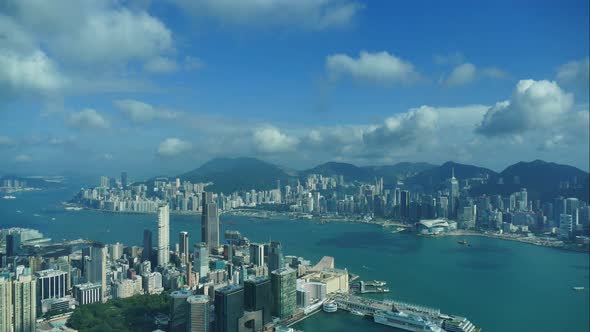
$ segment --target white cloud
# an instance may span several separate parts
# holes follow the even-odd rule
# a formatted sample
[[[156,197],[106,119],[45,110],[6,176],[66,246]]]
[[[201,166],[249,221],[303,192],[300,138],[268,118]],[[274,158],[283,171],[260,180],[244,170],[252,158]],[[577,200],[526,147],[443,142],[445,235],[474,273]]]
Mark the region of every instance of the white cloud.
[[[192,148],[192,144],[190,142],[182,140],[178,138],[167,138],[159,144],[158,151],[157,151],[160,156],[166,156],[168,157],[175,156],[188,151]]]
[[[503,70],[496,67],[489,67],[487,68],[483,68],[481,71],[482,75],[489,78],[496,79],[502,79],[508,77],[508,73]]]
[[[571,86],[581,90],[583,93],[587,93],[590,86],[590,57],[586,57],[588,58],[577,61],[571,61],[567,63],[560,66],[557,71],[557,79],[559,83],[567,86]]]
[[[0,90],[3,90],[0,95],[9,94],[9,95],[24,94],[47,94],[55,92],[65,85],[65,80],[61,77],[52,61],[41,51],[36,51],[30,54],[22,55],[9,51],[0,49]]]
[[[139,124],[143,124],[156,119],[166,120],[173,119],[177,118],[180,114],[179,112],[176,112],[165,109],[157,108],[149,104],[140,101],[129,99],[122,100],[118,100],[114,102],[115,106],[119,109],[134,122]]]
[[[110,127],[109,121],[102,115],[95,110],[87,108],[79,112],[74,113],[69,116],[67,120],[67,124],[71,126],[82,130],[85,129],[105,129]]]
[[[333,79],[337,79],[343,76],[349,76],[355,80],[363,82],[367,82],[384,84],[403,83],[411,83],[419,79],[420,75],[414,70],[414,66],[409,62],[403,60],[387,52],[370,53],[362,50],[358,58],[353,58],[344,54],[339,54],[331,55],[326,58],[326,69],[329,75]]]
[[[544,80],[540,81],[529,80],[520,80],[514,91],[510,101],[500,102],[488,110],[477,130],[481,134],[489,136],[516,134],[529,130],[547,128],[553,126],[559,118],[570,110],[573,104],[573,94],[565,92],[554,82]]]
[[[277,127],[268,126],[266,127],[258,128],[254,130],[253,135],[253,141],[256,147],[259,151],[268,153],[292,151],[298,143],[299,141],[296,137],[290,136],[280,131]]]
[[[373,145],[398,144],[408,144],[429,137],[431,132],[436,129],[439,117],[438,113],[434,108],[426,106],[412,109],[406,112],[398,114],[388,118],[382,123],[367,130],[363,136],[365,143]]]
[[[8,147],[14,145],[15,143],[13,139],[7,136],[0,136],[0,147]]]
[[[476,68],[474,64],[468,63],[464,63],[454,68],[450,75],[444,82],[445,85],[450,86],[455,86],[464,85],[471,82],[475,79],[476,75]]]
[[[217,19],[226,24],[242,26],[292,26],[305,29],[323,29],[348,25],[365,6],[358,1],[350,0],[242,0],[238,1],[228,0],[172,0],[183,9],[194,16],[201,17],[205,16]]]
[[[14,159],[15,162],[22,163],[27,163],[32,161],[32,157],[30,155],[24,154],[18,154]]]
[[[144,69],[149,72],[156,73],[170,73],[178,71],[178,66],[176,62],[167,58],[158,56],[147,61],[144,65]]]

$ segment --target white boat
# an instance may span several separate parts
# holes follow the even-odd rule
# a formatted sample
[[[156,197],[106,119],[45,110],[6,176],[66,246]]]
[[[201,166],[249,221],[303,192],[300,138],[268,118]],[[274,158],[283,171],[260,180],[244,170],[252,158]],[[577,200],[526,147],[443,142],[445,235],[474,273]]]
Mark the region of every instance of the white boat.
[[[324,312],[331,313],[336,312],[338,308],[336,303],[332,302],[327,302],[323,304],[322,309]]]
[[[374,321],[377,323],[393,327],[406,331],[421,332],[445,332],[442,328],[429,320],[425,317],[419,315],[398,311],[386,310],[381,310],[374,313]]]
[[[353,310],[352,309],[351,314],[352,314],[360,316],[365,316],[365,314],[359,311]]]
[[[11,195],[6,195],[2,197],[3,199],[10,200],[16,199],[16,197]]]
[[[585,289],[585,287],[579,286],[575,286],[577,287],[573,287],[573,290],[577,291],[581,291]]]

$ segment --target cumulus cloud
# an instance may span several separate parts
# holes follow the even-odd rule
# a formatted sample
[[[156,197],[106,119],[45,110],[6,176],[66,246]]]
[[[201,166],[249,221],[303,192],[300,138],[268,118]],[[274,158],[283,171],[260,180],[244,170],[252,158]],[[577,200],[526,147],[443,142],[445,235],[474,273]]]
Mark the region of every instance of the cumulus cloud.
[[[188,151],[192,148],[192,144],[190,142],[176,138],[167,138],[159,144],[158,151],[158,155],[165,157],[170,157],[178,155]]]
[[[280,131],[277,127],[268,126],[267,127],[259,128],[255,129],[253,133],[253,141],[257,149],[262,152],[272,153],[277,152],[281,152],[292,151],[298,143],[299,141],[296,137],[290,136]]]
[[[149,72],[156,73],[170,73],[178,71],[178,66],[176,62],[167,58],[158,56],[147,61],[144,65],[144,69]]]
[[[180,113],[165,109],[157,108],[149,104],[139,101],[131,99],[126,99],[122,100],[116,100],[113,104],[135,123],[142,124],[146,123],[150,121],[159,119],[164,120],[176,119]]]
[[[571,61],[567,63],[560,66],[557,70],[557,79],[560,84],[567,86],[571,86],[581,90],[587,93],[590,86],[590,57],[586,57],[588,58],[577,61]]]
[[[67,120],[67,124],[74,128],[83,129],[106,129],[110,127],[109,121],[102,115],[95,110],[87,108],[79,112],[74,113],[69,116]]]
[[[450,86],[454,86],[463,85],[469,83],[475,79],[476,75],[476,68],[474,64],[468,63],[464,63],[454,68],[449,77],[444,81],[445,85]]]
[[[489,78],[496,79],[500,79],[507,78],[509,74],[505,71],[496,67],[489,67],[487,68],[483,68],[481,71],[482,75]]]
[[[18,154],[14,159],[15,162],[20,163],[27,163],[32,161],[32,157],[30,155],[24,154]]]
[[[564,92],[556,83],[544,80],[538,81],[528,79],[519,81],[510,100],[498,103],[487,111],[480,125],[477,129],[478,133],[488,136],[494,136],[512,134],[517,134],[528,130],[544,128],[552,126],[559,118],[571,109],[574,100],[572,94]]]
[[[343,26],[349,24],[364,7],[359,1],[347,0],[255,0],[242,0],[238,1],[228,0],[174,0],[180,7],[194,16],[200,17],[204,16],[216,19],[226,24],[242,26],[283,26],[317,30]]]
[[[354,58],[344,54],[338,54],[327,56],[325,65],[329,76],[333,79],[337,79],[348,76],[357,81],[384,84],[388,85],[395,83],[411,83],[417,81],[420,77],[411,63],[403,60],[385,51],[373,53],[361,51],[358,58]]]
[[[412,109],[406,112],[398,114],[388,118],[382,123],[366,131],[363,136],[365,143],[373,145],[398,144],[407,144],[430,136],[430,132],[436,129],[439,116],[434,108],[426,106]]]
[[[54,63],[41,51],[35,51],[29,54],[22,55],[6,50],[0,50],[0,91],[0,95],[7,94],[46,94],[55,92],[65,85],[65,81],[58,72]]]
[[[445,78],[443,77],[440,81],[441,84],[450,87],[460,86],[468,84],[480,78],[497,79],[503,79],[508,77],[508,73],[501,69],[496,67],[489,67],[479,68],[472,63],[466,62],[465,63],[461,63],[454,67],[450,74]],[[438,59],[438,64],[453,63],[452,57],[448,59],[446,58],[434,58]],[[462,54],[461,57],[456,56],[457,60],[462,60]]]

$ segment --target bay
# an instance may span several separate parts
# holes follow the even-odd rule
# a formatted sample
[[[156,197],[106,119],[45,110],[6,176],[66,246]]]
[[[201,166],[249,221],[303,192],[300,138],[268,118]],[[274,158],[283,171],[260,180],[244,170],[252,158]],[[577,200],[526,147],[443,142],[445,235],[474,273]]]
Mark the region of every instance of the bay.
[[[270,219],[255,219],[225,215],[221,219],[221,230],[230,229],[238,230],[253,241],[278,240],[282,242],[285,254],[302,256],[315,262],[325,255],[334,256],[337,267],[345,268],[367,280],[386,280],[391,291],[387,298],[439,308],[444,313],[466,316],[475,324],[487,331],[590,331],[590,295],[588,291],[590,280],[589,255],[582,253],[575,253],[508,241],[478,237],[469,237],[470,247],[458,245],[455,237],[425,238],[407,234],[392,234],[385,229],[372,225],[345,223],[321,224],[309,221]],[[0,227],[27,227],[37,229],[54,240],[85,238],[98,240],[107,243],[122,242],[126,245],[141,245],[143,228],[149,228],[156,234],[155,215],[131,215],[104,213],[97,211],[65,211],[59,203],[70,198],[76,191],[76,185],[63,189],[37,192],[17,193],[15,200],[0,200]],[[339,312],[335,314],[319,313],[294,326],[306,331],[378,331],[393,330],[357,316]],[[176,244],[179,231],[188,231],[192,242],[200,233],[200,216],[171,215],[171,244]],[[586,291],[572,292],[572,286],[586,286]]]

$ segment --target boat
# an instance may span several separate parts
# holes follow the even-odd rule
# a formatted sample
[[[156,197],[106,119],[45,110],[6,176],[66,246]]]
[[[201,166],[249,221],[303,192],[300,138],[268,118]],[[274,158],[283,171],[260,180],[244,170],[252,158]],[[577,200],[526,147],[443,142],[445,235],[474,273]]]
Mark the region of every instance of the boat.
[[[374,322],[380,324],[389,326],[406,331],[421,332],[445,332],[442,328],[435,323],[422,316],[414,314],[399,311],[394,306],[393,310],[379,310],[374,313]]]
[[[352,314],[359,316],[365,316],[365,314],[361,312],[356,310],[352,310],[351,313]]]
[[[461,240],[457,242],[459,244],[468,246],[469,245],[467,241],[465,240]]]
[[[16,199],[16,197],[11,195],[6,195],[1,198],[8,200],[10,199],[11,200]]]
[[[322,309],[324,312],[331,313],[336,312],[338,308],[336,303],[334,302],[327,302],[323,304]]]
[[[577,291],[582,291],[586,288],[581,286],[577,286],[572,288],[574,289],[572,290]]]

